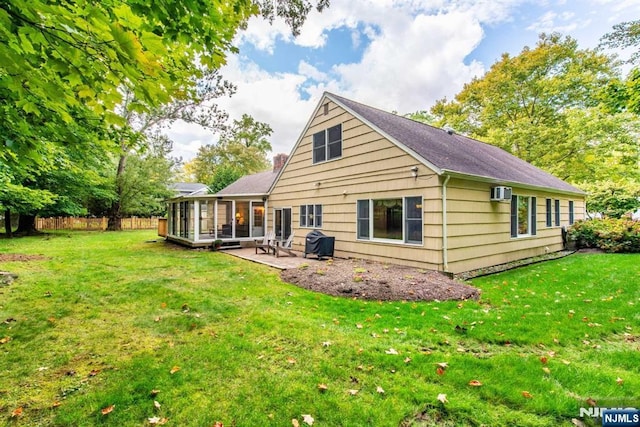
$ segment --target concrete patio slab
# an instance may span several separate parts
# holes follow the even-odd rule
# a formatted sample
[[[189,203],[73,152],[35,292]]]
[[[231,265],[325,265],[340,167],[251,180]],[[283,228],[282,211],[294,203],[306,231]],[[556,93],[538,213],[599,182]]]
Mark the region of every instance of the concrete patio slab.
[[[297,256],[283,256],[277,257],[272,254],[263,253],[260,249],[256,255],[254,247],[248,247],[246,248],[223,250],[223,252],[229,255],[266,265],[282,270],[290,269],[299,267],[302,264],[310,264],[324,262],[318,259],[315,255],[311,255],[307,258],[304,258],[302,252],[295,252]]]

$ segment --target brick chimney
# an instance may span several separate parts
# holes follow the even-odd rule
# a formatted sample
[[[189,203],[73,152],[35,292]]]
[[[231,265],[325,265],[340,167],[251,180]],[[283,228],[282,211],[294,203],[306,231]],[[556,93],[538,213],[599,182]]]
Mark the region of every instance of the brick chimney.
[[[288,154],[281,153],[276,155],[273,158],[273,171],[276,172],[282,169],[284,166],[288,158]]]

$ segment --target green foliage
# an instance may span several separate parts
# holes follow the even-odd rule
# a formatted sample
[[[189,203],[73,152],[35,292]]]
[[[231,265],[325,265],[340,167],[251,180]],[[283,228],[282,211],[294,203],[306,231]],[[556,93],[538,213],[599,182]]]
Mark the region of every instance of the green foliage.
[[[613,26],[613,31],[604,35],[601,39],[600,46],[616,49],[622,49],[640,46],[640,20],[621,22]],[[635,63],[640,59],[640,51],[636,50],[629,58],[628,62]]]
[[[272,147],[267,138],[272,134],[272,128],[267,124],[256,120],[245,113],[240,120],[234,120],[232,125],[222,136],[217,144],[201,146],[195,158],[185,165],[185,170],[192,175],[195,181],[205,183],[217,191],[244,175],[254,173],[268,169],[270,163],[266,156]]]
[[[215,168],[212,180],[209,187],[213,193],[215,193],[223,189],[237,180],[244,175],[241,171],[232,166],[224,164]]]
[[[638,142],[635,136],[638,129],[638,118],[630,115],[612,115],[601,111],[599,104],[602,90],[616,75],[612,58],[592,50],[581,50],[574,39],[556,34],[542,35],[534,48],[525,47],[519,55],[514,57],[504,54],[483,77],[474,79],[451,101],[444,99],[437,102],[431,110],[438,120],[439,127],[448,124],[458,131],[498,146],[526,161],[569,181],[580,181],[586,179],[599,179],[637,169]]]
[[[578,248],[598,248],[608,252],[619,252],[636,253],[640,252],[640,221],[636,221],[626,218],[605,218],[603,219],[598,219],[579,221],[572,225],[568,231],[568,235],[571,240],[575,241]]]
[[[619,180],[615,181],[604,181],[590,182],[586,181],[580,184],[579,187],[587,192],[587,211],[591,213],[598,213],[607,217],[620,218],[633,212],[640,208],[640,183],[634,180],[626,181]]]

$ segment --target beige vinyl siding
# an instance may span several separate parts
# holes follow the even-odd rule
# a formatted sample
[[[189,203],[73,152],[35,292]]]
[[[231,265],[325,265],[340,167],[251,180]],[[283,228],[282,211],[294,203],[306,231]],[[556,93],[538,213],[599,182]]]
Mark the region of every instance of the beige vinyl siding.
[[[576,220],[584,218],[584,199],[577,196],[569,198],[566,196],[542,191],[511,187],[515,196],[536,197],[536,235],[514,238],[510,235],[510,211],[511,207],[509,202],[490,202],[489,195],[492,184],[456,179],[452,179],[448,186],[448,250],[449,271],[456,273],[505,263],[563,249],[560,227],[546,227],[546,198],[559,199],[561,207],[561,225],[568,226],[569,215],[568,210],[569,199],[574,201],[574,212]]]
[[[323,108],[319,108],[293,153],[269,198],[270,207],[293,206],[294,249],[304,251],[304,237],[311,229],[299,227],[300,204],[321,204],[323,211],[323,224],[320,230],[327,235],[335,237],[335,256],[362,258],[435,269],[441,268],[442,261],[441,252],[441,196],[438,176],[398,147],[331,102],[328,115],[324,115]],[[423,197],[423,245],[356,240],[356,218],[357,200],[404,197]],[[316,164],[312,163],[312,134],[341,123],[343,132],[342,154],[340,158]],[[417,179],[410,174],[413,166],[419,166],[419,175]]]

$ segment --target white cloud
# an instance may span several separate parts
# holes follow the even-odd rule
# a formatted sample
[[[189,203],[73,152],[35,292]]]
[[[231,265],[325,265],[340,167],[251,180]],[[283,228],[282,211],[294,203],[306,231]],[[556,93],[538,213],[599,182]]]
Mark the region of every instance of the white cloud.
[[[274,130],[272,144],[274,153],[290,151],[303,129],[322,92],[326,90],[391,111],[405,113],[428,108],[437,100],[445,96],[451,98],[471,79],[482,74],[489,65],[467,59],[484,38],[483,27],[497,28],[501,25],[520,26],[524,37],[525,28],[537,32],[561,31],[566,33],[589,34],[593,37],[595,21],[611,26],[602,10],[624,2],[628,7],[616,13],[638,9],[638,0],[592,0],[591,9],[565,1],[505,0],[350,0],[332,2],[330,8],[321,13],[311,12],[298,38],[293,38],[288,27],[280,21],[271,25],[257,18],[250,21],[248,29],[237,37],[238,44],[249,43],[266,53],[273,53],[278,40],[315,50],[314,53],[336,48],[328,44],[328,32],[334,29],[346,29],[351,37],[351,48],[364,47],[361,57],[350,62],[331,64],[325,68],[308,58],[290,58],[291,64],[279,64],[289,72],[266,72],[248,58],[232,55],[223,70],[224,77],[237,84],[238,91],[232,98],[221,100],[220,105],[228,111],[232,118],[239,118],[244,112],[270,124]],[[197,132],[182,138],[176,130],[176,141],[185,140],[184,150],[192,152],[198,141],[207,141],[207,137]],[[545,11],[535,22],[523,21],[533,9]],[[599,15],[590,16],[592,10],[600,11]]]

